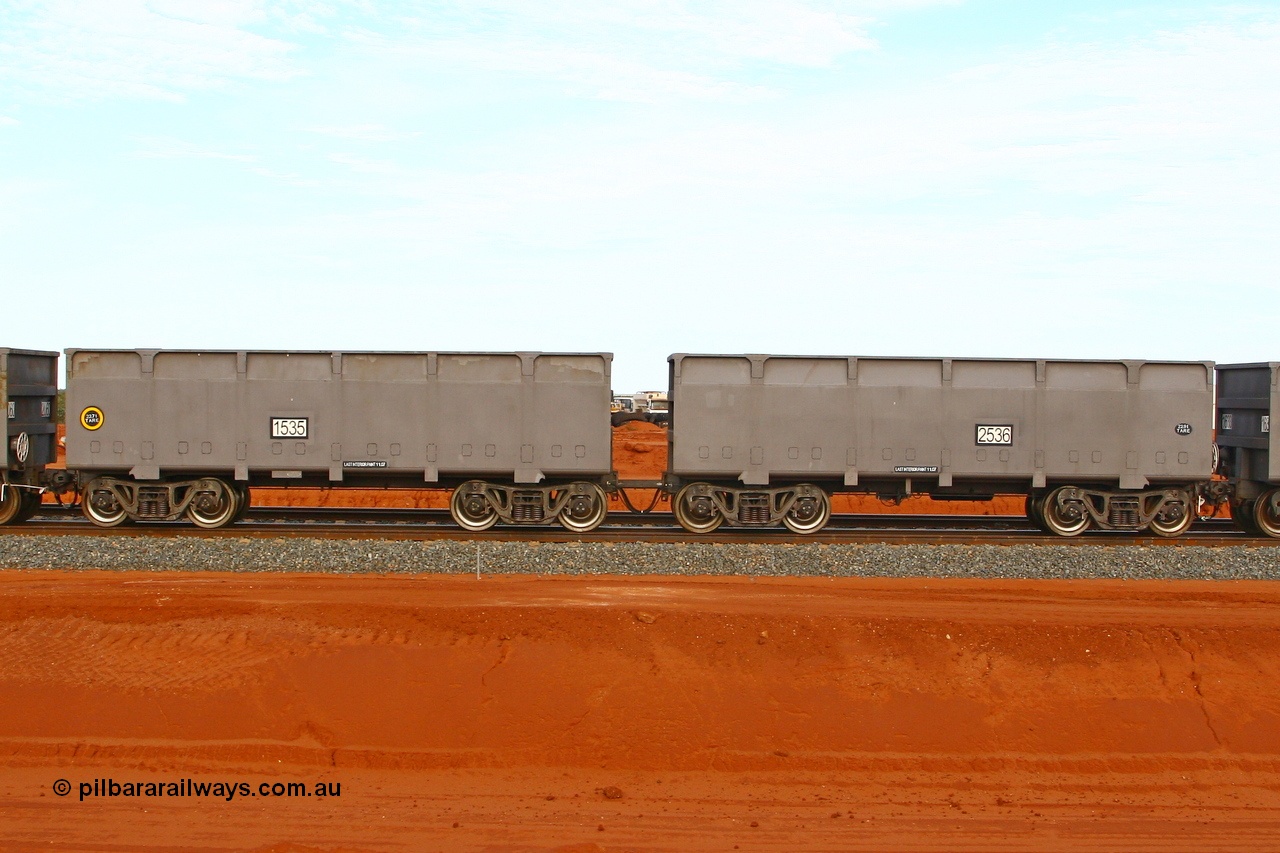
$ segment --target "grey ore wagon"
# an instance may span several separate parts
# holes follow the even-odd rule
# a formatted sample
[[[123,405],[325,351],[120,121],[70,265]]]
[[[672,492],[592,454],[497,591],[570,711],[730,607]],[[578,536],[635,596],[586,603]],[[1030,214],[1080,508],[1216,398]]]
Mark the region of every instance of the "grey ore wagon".
[[[1226,475],[1233,485],[1232,514],[1238,525],[1247,531],[1280,538],[1280,447],[1270,425],[1280,403],[1280,363],[1263,363],[1218,365],[1218,427],[1217,442],[1221,451],[1220,472]]]
[[[1147,528],[1165,537],[1182,534],[1193,522],[1201,485],[1213,468],[1213,365],[1209,362],[1096,361],[677,354],[669,357],[671,410],[669,484],[677,520],[691,532],[707,532],[721,525],[783,525],[798,533],[817,531],[829,520],[831,492],[869,492],[890,500],[921,492],[938,499],[979,499],[1001,494],[1025,494],[1028,517],[1045,530],[1069,537],[1092,527],[1132,530]]]
[[[314,485],[451,487],[451,515],[464,528],[481,531],[500,521],[511,523],[557,522],[574,531],[593,530],[608,512],[604,489],[612,477],[609,418],[611,353],[105,350],[68,349],[67,465],[80,473],[83,511],[94,524],[111,527],[128,519],[175,519],[184,515],[199,526],[215,528],[233,521],[248,506],[250,485]]]
[[[6,429],[0,476],[0,525],[22,521],[34,514],[39,505],[47,465],[56,461],[56,445],[57,353],[18,349],[0,349],[0,408],[5,414]]]

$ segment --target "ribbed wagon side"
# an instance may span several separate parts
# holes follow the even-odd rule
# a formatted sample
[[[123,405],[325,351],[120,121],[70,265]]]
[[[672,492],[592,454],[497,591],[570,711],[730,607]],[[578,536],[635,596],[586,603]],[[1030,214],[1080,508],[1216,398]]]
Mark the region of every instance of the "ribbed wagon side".
[[[102,350],[68,350],[68,465],[82,475],[82,504],[93,523],[109,527],[128,519],[174,519],[184,515],[200,526],[221,527],[243,512],[251,485],[453,487],[452,514],[462,526],[478,531],[497,523],[559,522],[574,531],[598,526],[607,511],[603,487],[612,475],[609,416],[611,353]]]
[[[1226,475],[1232,486],[1232,514],[1239,526],[1250,532],[1280,538],[1280,448],[1270,424],[1280,404],[1280,362],[1218,365],[1217,442],[1221,452],[1219,471]]]
[[[39,506],[46,466],[56,460],[56,410],[58,371],[58,353],[19,349],[0,349],[0,409],[4,414],[6,426],[0,469],[0,525],[20,522],[30,517]]]
[[[920,492],[941,499],[976,499],[1001,494],[1026,494],[1029,517],[1053,533],[1072,536],[1092,526],[1179,535],[1193,522],[1199,484],[1212,474],[1213,365],[1205,362],[1098,361],[675,354],[670,357],[671,417],[669,483],[677,490],[672,505],[679,521],[690,531],[709,531],[720,525],[784,525],[801,534],[820,529],[830,517],[830,493],[867,491],[891,500]]]

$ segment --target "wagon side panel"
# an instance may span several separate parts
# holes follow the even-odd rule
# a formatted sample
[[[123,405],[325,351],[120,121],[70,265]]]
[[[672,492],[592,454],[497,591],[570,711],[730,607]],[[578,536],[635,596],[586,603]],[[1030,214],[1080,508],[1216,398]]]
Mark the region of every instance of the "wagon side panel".
[[[429,467],[427,434],[434,384],[435,355],[430,353],[385,353],[344,353],[340,355],[341,381],[330,394],[335,410],[325,415],[335,423],[336,438],[329,446],[327,460],[333,477],[341,476],[344,482],[379,476],[403,477],[418,481],[431,480],[422,474]]]
[[[752,383],[752,361],[748,356],[676,355],[671,358],[671,399],[672,419],[669,468],[673,474],[686,479],[736,478],[745,470],[755,431],[752,422],[759,410],[758,390]]]
[[[66,444],[68,468],[82,471],[127,473],[142,463],[144,443],[152,442],[153,447],[151,374],[143,372],[144,353],[137,351],[67,349]]]
[[[603,353],[546,353],[535,356],[529,410],[520,446],[519,470],[547,477],[600,477],[612,471],[612,433],[609,414],[611,394],[611,355]]]
[[[944,434],[943,471],[957,480],[978,483],[1020,481],[1033,477],[1039,463],[1043,468],[1044,456],[1036,453],[1042,442],[1037,392],[1038,363],[1034,361],[1011,361],[956,359],[951,362],[944,401],[939,416]]]

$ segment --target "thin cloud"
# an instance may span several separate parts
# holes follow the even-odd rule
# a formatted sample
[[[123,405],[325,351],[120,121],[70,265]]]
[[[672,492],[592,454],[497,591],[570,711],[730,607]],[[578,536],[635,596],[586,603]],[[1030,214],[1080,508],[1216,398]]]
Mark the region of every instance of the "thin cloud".
[[[193,92],[224,89],[239,83],[276,83],[324,70],[323,60],[304,56],[298,40],[356,49],[375,65],[389,53],[399,64],[429,68],[447,75],[494,72],[559,82],[576,95],[605,100],[651,102],[674,99],[752,101],[768,92],[743,74],[754,66],[828,69],[849,53],[876,49],[867,28],[887,4],[871,2],[869,14],[849,14],[848,7],[801,0],[674,0],[659,4],[630,0],[608,3],[574,0],[559,2],[403,3],[390,8],[338,0],[52,0],[0,8],[0,85],[74,101],[120,97],[182,101]],[[903,6],[903,0],[890,0],[889,9]]]
[[[706,100],[754,100],[765,94],[763,88],[697,71],[663,67],[655,63],[610,52],[535,41],[472,39],[434,41],[387,39],[373,33],[360,37],[361,45],[370,55],[405,66],[434,69],[437,73],[453,75],[465,72],[500,73],[516,76],[525,81],[548,80],[563,84],[571,95],[588,98],[649,103],[673,99]]]
[[[653,102],[669,100],[759,100],[770,92],[750,76],[756,67],[830,68],[848,53],[876,49],[866,30],[871,19],[818,8],[814,4],[779,0],[744,2],[599,3],[582,0],[559,2],[501,3],[422,9],[371,21],[346,36],[363,57],[453,77],[466,74],[491,73],[518,75],[523,81],[552,81],[566,87],[571,95],[606,100]]]
[[[242,153],[231,153],[209,149],[195,144],[173,139],[144,137],[134,139],[142,146],[134,154],[141,159],[163,159],[222,160],[245,163],[257,162],[259,158],[256,154]]]
[[[285,81],[301,73],[289,60],[293,44],[256,33],[247,28],[263,20],[262,2],[195,3],[172,0],[150,3],[139,0],[54,0],[48,3],[25,5],[0,12],[0,81],[29,92],[50,92],[70,100],[90,100],[114,97],[172,100],[183,100],[189,92],[224,88],[236,81]]]
[[[360,125],[320,126],[307,128],[308,132],[331,137],[366,142],[394,142],[410,140],[422,136],[422,131],[403,132],[395,130],[380,124],[358,124]]]
[[[1208,244],[1239,247],[1231,267],[1238,272],[1274,258],[1265,237],[1280,182],[1280,92],[1268,82],[1280,78],[1280,27],[1264,24],[1191,28],[1108,44],[1056,45],[1006,55],[999,62],[884,93],[842,94],[812,99],[801,109],[727,122],[715,114],[675,124],[581,127],[571,140],[558,133],[521,136],[518,157],[507,139],[473,151],[479,172],[334,154],[328,161],[347,168],[341,185],[383,200],[384,210],[359,221],[406,252],[422,251],[414,236],[431,232],[441,253],[461,245],[538,246],[591,253],[595,247],[643,239],[662,246],[743,244],[754,258],[776,245],[782,258],[807,245],[813,256],[863,262],[889,280],[916,265],[936,264],[953,277],[974,274],[1024,275],[1103,284],[1210,276],[1222,253],[1203,251]],[[395,210],[404,228],[388,228],[385,209]],[[992,245],[1007,248],[1007,262],[988,258]]]
[[[327,160],[345,166],[355,172],[372,174],[395,175],[401,174],[402,170],[395,164],[385,161],[377,161],[342,153],[328,155]]]
[[[315,188],[321,186],[321,182],[313,178],[309,178],[293,172],[282,172],[259,166],[253,166],[248,170],[258,176],[299,188]]]

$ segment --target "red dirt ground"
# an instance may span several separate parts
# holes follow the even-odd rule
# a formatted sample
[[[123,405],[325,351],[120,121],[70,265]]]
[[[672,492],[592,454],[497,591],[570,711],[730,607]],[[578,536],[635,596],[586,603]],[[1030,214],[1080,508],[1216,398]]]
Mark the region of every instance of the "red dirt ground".
[[[272,575],[0,571],[0,850],[268,852],[446,851],[996,850],[1280,850],[1280,583],[997,581]],[[79,797],[97,778],[122,783],[339,783],[340,797],[308,798]],[[72,784],[65,798],[52,789],[58,778]]]

